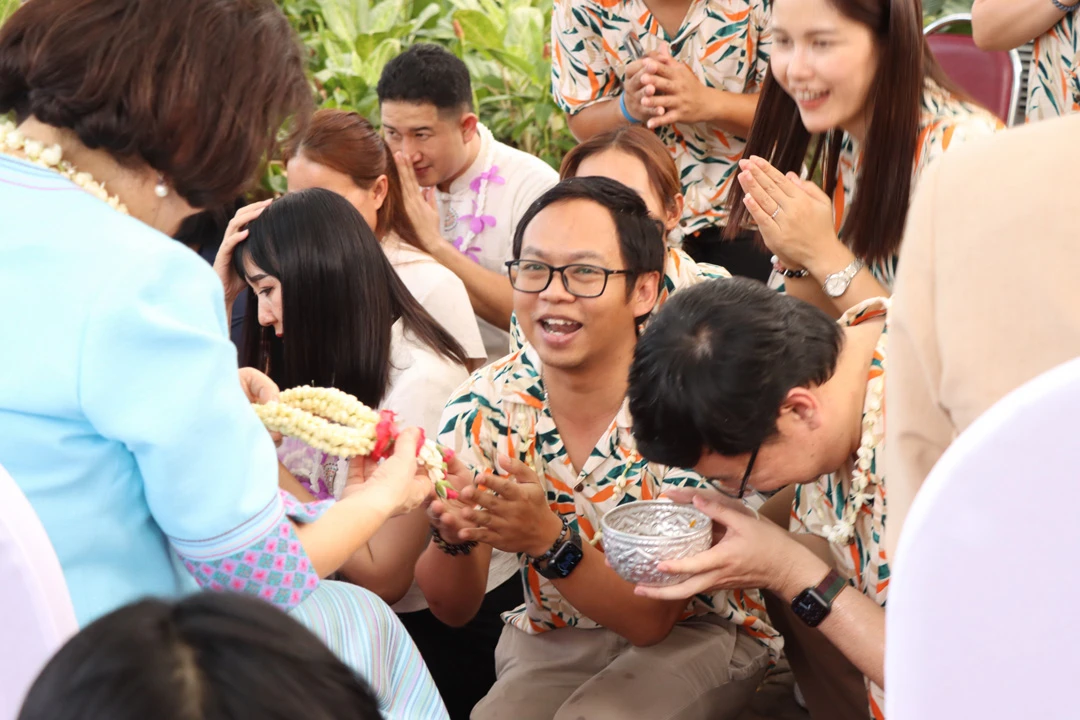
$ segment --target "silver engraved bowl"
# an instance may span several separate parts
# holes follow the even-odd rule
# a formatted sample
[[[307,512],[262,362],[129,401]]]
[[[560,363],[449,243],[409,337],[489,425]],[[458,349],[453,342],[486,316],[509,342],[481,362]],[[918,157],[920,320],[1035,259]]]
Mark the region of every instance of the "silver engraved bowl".
[[[710,547],[712,538],[712,520],[693,506],[651,500],[627,503],[609,511],[602,517],[602,534],[604,550],[611,566],[623,579],[636,584],[659,586],[676,584],[689,578],[689,574],[672,574],[661,572],[656,568],[663,561],[680,559],[703,552]]]

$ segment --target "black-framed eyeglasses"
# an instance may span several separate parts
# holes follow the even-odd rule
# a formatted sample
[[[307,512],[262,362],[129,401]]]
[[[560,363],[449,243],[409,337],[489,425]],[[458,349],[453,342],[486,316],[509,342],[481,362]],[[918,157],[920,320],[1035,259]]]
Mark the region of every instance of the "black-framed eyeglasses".
[[[563,285],[567,292],[579,298],[597,298],[605,292],[609,277],[613,275],[634,275],[632,270],[613,270],[589,264],[570,264],[558,267],[536,260],[519,260],[507,261],[506,266],[512,287],[521,292],[534,294],[542,292],[548,288],[555,273],[560,273]]]
[[[740,483],[738,493],[734,494],[717,481],[709,481],[719,490],[724,494],[737,499],[743,499],[760,449],[760,445],[751,452],[747,467]]]

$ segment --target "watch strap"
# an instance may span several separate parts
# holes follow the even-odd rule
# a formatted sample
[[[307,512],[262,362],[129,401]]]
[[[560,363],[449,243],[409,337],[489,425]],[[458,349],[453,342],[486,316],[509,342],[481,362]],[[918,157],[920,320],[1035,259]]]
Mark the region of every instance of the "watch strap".
[[[855,276],[866,267],[865,262],[859,258],[855,258],[850,264],[841,270],[827,276],[822,286],[827,295],[831,297],[840,297],[846,292]],[[840,286],[834,291],[831,286],[837,282]]]
[[[549,559],[544,560],[538,559],[531,562],[535,570],[543,577],[550,579],[564,579],[575,568],[582,557],[581,551],[583,544],[580,534],[576,531],[571,530],[566,540],[559,543]],[[560,556],[568,546],[575,546],[578,552],[576,560],[568,570],[562,572],[553,564],[558,562]]]
[[[835,569],[831,569],[822,581],[814,588],[818,595],[831,607],[833,601],[848,583]]]

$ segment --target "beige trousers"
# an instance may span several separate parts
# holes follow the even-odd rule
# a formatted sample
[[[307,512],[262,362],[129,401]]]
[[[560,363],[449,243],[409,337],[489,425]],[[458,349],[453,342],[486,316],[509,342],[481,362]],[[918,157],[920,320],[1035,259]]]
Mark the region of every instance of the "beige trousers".
[[[635,647],[611,630],[566,628],[533,635],[506,625],[496,649],[497,681],[487,696],[473,709],[471,720],[717,720],[735,719],[748,705],[768,666],[768,650],[748,635],[715,616],[704,616],[680,622],[663,642],[651,647]]]

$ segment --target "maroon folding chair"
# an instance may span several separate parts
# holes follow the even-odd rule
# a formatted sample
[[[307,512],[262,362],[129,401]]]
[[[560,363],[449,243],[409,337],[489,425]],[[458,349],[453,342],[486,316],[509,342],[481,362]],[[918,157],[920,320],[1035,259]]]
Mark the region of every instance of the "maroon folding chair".
[[[943,32],[957,25],[966,24],[970,27],[971,15],[965,13],[946,16],[927,26],[924,31],[928,42],[937,60],[951,79],[981,104],[993,112],[1008,125],[1016,124],[1020,100],[1023,72],[1020,53],[1015,49],[1007,52],[999,51],[984,51],[976,46],[971,35],[961,35]]]

